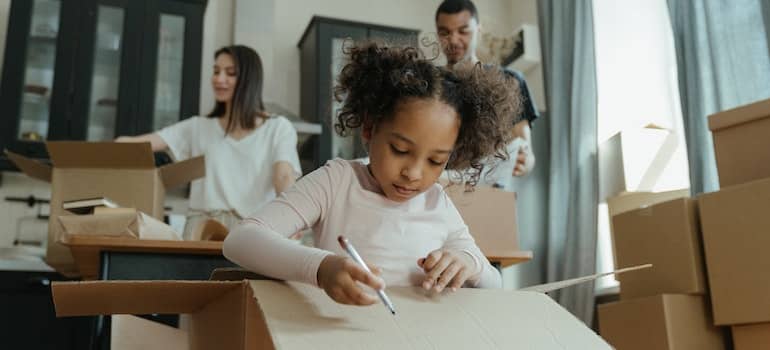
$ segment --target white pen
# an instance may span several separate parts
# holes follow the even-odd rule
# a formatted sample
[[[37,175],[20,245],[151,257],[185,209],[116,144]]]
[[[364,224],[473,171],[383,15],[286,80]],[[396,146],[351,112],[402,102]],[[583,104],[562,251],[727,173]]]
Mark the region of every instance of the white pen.
[[[350,242],[346,238],[342,236],[338,236],[338,241],[342,248],[351,256],[354,261],[360,265],[367,271],[371,273],[371,271],[358,253]],[[394,316],[396,313],[395,308],[383,289],[380,289],[376,291],[381,300]]]

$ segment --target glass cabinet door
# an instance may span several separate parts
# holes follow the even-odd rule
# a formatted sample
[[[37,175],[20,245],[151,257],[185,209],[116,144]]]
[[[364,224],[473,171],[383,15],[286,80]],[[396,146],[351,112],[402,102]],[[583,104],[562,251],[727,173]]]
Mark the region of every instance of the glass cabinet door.
[[[185,33],[185,17],[174,14],[160,14],[156,68],[155,97],[153,108],[153,130],[158,130],[180,120],[182,93],[182,81]]]
[[[98,5],[96,16],[96,32],[93,53],[93,69],[88,111],[87,141],[107,141],[115,138],[118,99],[120,82],[121,60],[123,46],[123,38],[125,9],[118,7]]]
[[[57,42],[61,4],[60,0],[34,0],[32,4],[32,14],[25,56],[26,63],[23,77],[22,94],[18,117],[19,123],[16,135],[16,140],[35,141],[42,141],[48,136],[50,101],[53,84]]]

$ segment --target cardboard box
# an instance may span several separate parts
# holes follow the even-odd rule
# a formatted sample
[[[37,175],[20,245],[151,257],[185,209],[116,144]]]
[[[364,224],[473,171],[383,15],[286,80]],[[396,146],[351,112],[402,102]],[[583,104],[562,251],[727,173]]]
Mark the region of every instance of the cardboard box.
[[[666,293],[691,294],[703,294],[707,291],[700,229],[697,214],[696,200],[688,198],[681,198],[622,213],[613,217],[613,238],[617,267],[622,268],[641,264],[652,263],[652,268],[630,274],[617,275],[620,284],[620,298],[624,300]]]
[[[9,158],[27,175],[51,183],[51,201],[46,262],[64,275],[76,275],[77,271],[68,248],[58,243],[61,233],[58,217],[72,214],[62,209],[62,202],[86,198],[107,197],[124,206],[135,208],[162,220],[165,190],[184,184],[194,179],[204,176],[205,168],[203,157],[199,157],[156,168],[152,151],[149,143],[121,143],[103,142],[99,143],[58,141],[45,143],[53,166],[6,151]]]
[[[617,257],[617,253],[614,249],[614,244],[612,241],[612,232],[614,232],[613,223],[613,217],[619,214],[647,206],[678,198],[685,198],[690,196],[690,190],[687,188],[683,189],[661,192],[623,192],[616,196],[606,199],[610,229],[610,245],[613,250],[613,258],[614,266],[618,266]]]
[[[687,186],[680,174],[686,173],[686,162],[672,161],[677,154],[677,147],[679,140],[676,134],[670,130],[654,126],[650,126],[643,128],[623,131],[618,133],[599,145],[599,172],[600,176],[599,189],[600,200],[615,196],[622,192],[641,192],[664,191],[680,188]]]
[[[770,177],[770,128],[770,99],[761,101],[711,115],[708,120],[713,139],[716,162],[719,177],[720,187],[725,187],[760,179]]]
[[[717,325],[728,325],[770,322],[770,253],[770,185],[770,178],[724,188],[717,192],[704,194],[699,197],[699,205],[705,257],[714,316]]]
[[[61,241],[67,243],[69,235],[80,235],[99,236],[162,240],[182,240],[181,236],[168,225],[146,214],[131,208],[116,208],[116,211],[90,215],[70,215],[58,217],[62,232]]]
[[[714,326],[708,313],[707,301],[704,296],[675,294],[664,294],[649,297],[603,304],[598,307],[598,317],[600,328],[600,335],[612,346],[620,350],[629,350],[638,349],[673,350],[696,349],[700,350],[723,349],[725,345],[723,331]]]
[[[57,317],[108,314],[191,313],[190,349],[358,349],[364,347],[402,349],[440,348],[444,349],[503,348],[546,349],[561,348],[566,344],[575,349],[610,349],[603,340],[543,293],[499,290],[461,289],[456,292],[437,295],[427,294],[417,287],[393,287],[387,291],[397,310],[395,317],[381,304],[364,307],[341,305],[333,301],[319,288],[302,283],[269,281],[216,282],[211,281],[103,281],[91,282],[55,283],[52,288]]]
[[[486,256],[507,256],[520,251],[517,234],[516,193],[487,187],[477,187],[471,192],[466,192],[463,185],[450,185],[445,189],[450,198],[468,227],[471,234],[479,247]]]
[[[753,324],[738,326],[731,326],[734,348],[736,350],[767,350],[770,346],[770,323],[762,323],[758,324]]]

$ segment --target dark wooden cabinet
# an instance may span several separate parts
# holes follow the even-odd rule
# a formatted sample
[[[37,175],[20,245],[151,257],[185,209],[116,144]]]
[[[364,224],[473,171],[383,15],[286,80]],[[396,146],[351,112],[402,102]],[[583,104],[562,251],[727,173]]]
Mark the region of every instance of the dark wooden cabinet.
[[[10,10],[0,92],[0,149],[7,149],[35,158],[47,158],[42,140],[78,140],[99,141],[110,140],[119,135],[131,135],[153,131],[198,112],[203,17],[207,0],[12,0]],[[7,161],[0,161],[0,169],[12,169]]]
[[[381,39],[397,43],[418,44],[418,30],[399,28],[315,16],[311,20],[299,41],[301,73],[300,104],[301,115],[309,121],[322,124],[322,134],[311,137],[300,146],[300,156],[304,174],[322,165],[328,160],[338,157],[349,159],[360,157],[365,155],[359,136],[341,138],[334,132],[334,120],[338,105],[333,99],[333,89],[336,78],[344,64],[343,46],[352,42],[370,39]]]
[[[0,348],[7,349],[64,349],[88,349],[90,345],[90,333],[93,317],[84,317],[56,318],[50,287],[51,282],[65,279],[55,272],[0,271]]]

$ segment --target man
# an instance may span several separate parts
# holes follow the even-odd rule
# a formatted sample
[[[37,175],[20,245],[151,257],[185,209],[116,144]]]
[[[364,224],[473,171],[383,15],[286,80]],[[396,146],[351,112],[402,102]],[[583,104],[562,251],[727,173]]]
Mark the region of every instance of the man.
[[[450,68],[459,62],[466,61],[475,64],[478,60],[476,53],[481,27],[475,5],[469,0],[444,0],[439,6],[436,12],[435,19],[436,26],[442,49],[447,59],[447,64]],[[505,72],[518,81],[523,101],[522,120],[515,124],[512,131],[514,135],[522,140],[516,158],[516,164],[513,170],[512,176],[524,176],[534,168],[535,158],[531,144],[531,124],[539,115],[530,96],[525,80],[520,73],[506,69]]]

